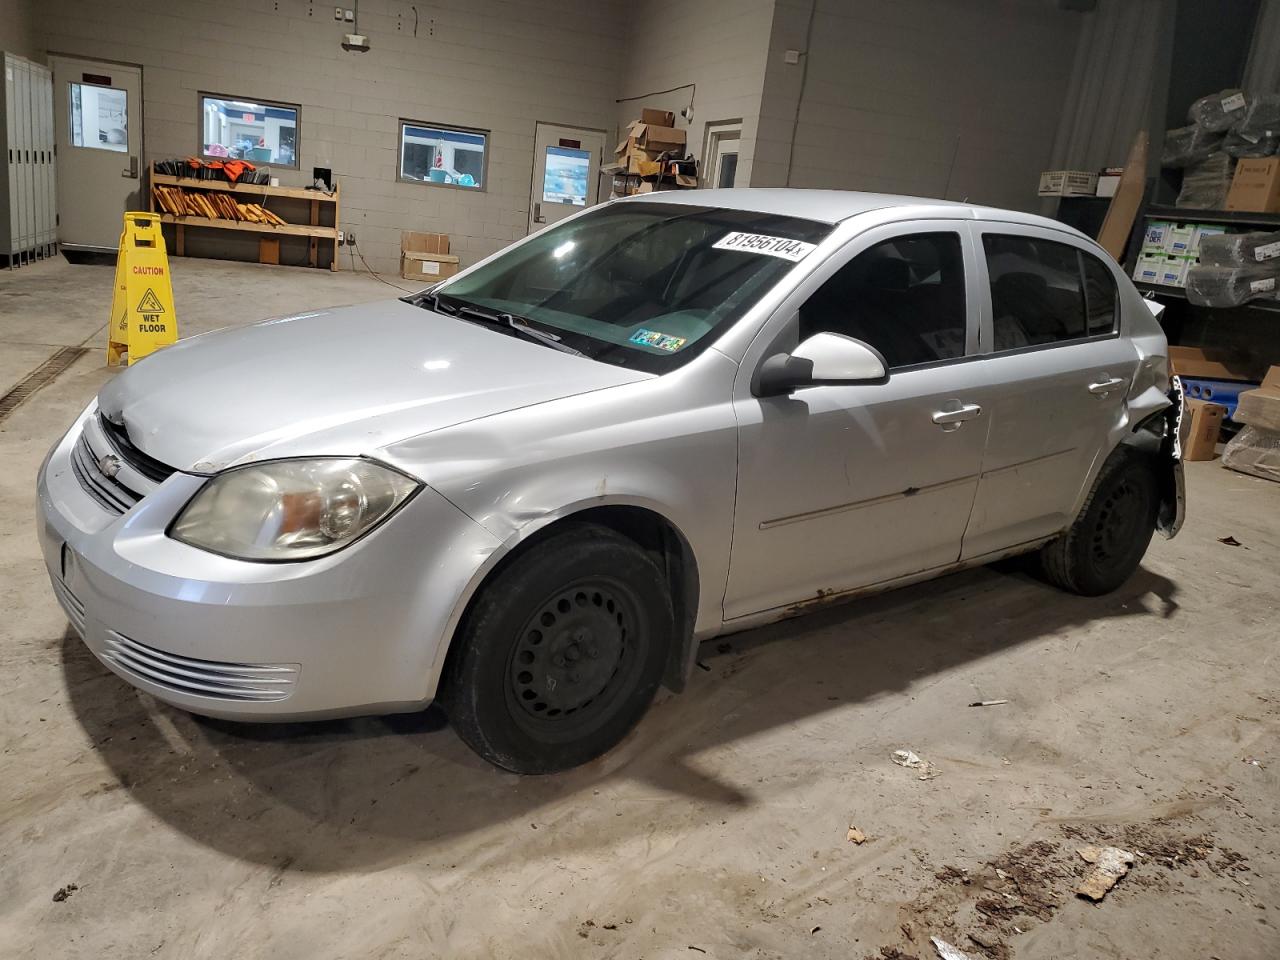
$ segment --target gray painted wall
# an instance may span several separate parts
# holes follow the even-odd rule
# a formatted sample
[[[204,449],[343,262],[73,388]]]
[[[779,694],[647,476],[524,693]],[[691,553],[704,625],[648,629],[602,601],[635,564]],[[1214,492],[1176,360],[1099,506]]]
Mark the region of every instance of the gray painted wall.
[[[802,68],[782,62],[785,48],[805,50],[811,0],[777,0],[752,185],[786,185],[801,187],[831,187],[961,199],[1024,210],[1036,209],[1038,176],[1048,163],[1070,76],[1083,14],[1063,11],[1043,0],[816,0],[802,97]],[[790,136],[798,107],[793,156]]]
[[[43,47],[36,24],[34,0],[0,0],[0,50],[8,51],[37,62],[45,63]]]
[[[397,0],[362,0],[359,29],[371,39],[369,53],[344,52],[339,41],[352,27],[334,21],[334,6],[302,0],[222,0],[197,4],[185,0],[43,0],[39,22],[49,51],[143,65],[145,159],[189,156],[198,149],[197,95],[200,90],[301,103],[300,171],[277,170],[284,185],[304,185],[313,166],[332,167],[342,186],[342,227],[356,232],[359,248],[376,270],[396,273],[402,229],[446,232],[465,266],[526,233],[535,122],[542,120],[602,129],[614,127],[619,65],[623,58],[625,22],[618,4],[596,0],[556,0],[554,17],[540,0],[441,0],[419,7],[418,36],[414,38],[411,4]],[[476,192],[395,181],[399,117],[491,130],[487,191]],[[343,248],[342,267],[349,267],[348,248]]]
[[[676,112],[678,125],[687,129],[689,151],[702,160],[702,144],[708,123],[734,119],[743,123],[737,184],[742,187],[750,183],[752,154],[764,80],[765,61],[773,17],[774,0],[646,0],[630,5],[626,35],[627,52],[618,97],[629,97],[686,84],[696,84],[696,91],[685,90],[618,105],[617,118],[619,128],[638,116],[642,105]],[[679,110],[689,104],[691,94],[695,94],[693,124],[679,119]]]

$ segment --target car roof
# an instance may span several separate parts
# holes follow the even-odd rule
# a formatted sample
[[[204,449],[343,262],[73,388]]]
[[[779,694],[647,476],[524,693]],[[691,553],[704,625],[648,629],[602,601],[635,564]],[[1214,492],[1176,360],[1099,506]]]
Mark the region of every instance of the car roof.
[[[802,218],[834,225],[855,216],[889,208],[900,209],[904,217],[932,213],[946,216],[1020,223],[1076,233],[1063,223],[1029,213],[993,208],[975,204],[920,197],[848,191],[787,188],[737,188],[731,189],[667,190],[630,197],[618,202],[650,202],[683,204],[739,210]]]

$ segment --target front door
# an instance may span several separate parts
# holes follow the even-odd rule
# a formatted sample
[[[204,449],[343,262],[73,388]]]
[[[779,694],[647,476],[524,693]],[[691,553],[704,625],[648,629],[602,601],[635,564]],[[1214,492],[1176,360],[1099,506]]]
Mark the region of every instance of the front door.
[[[535,141],[535,158],[529,212],[529,233],[595,204],[598,200],[599,172],[604,146],[604,132],[595,130],[572,128],[539,122],[536,126]]]
[[[57,197],[60,243],[65,247],[98,250],[117,250],[124,211],[147,209],[140,192],[142,147],[141,68],[53,55],[50,59],[53,76],[57,158]]]
[[[739,426],[738,490],[729,580],[724,606],[728,620],[956,563],[978,484],[988,424],[974,398],[985,377],[976,352],[978,327],[972,250],[965,226],[955,221],[919,222],[871,231],[851,243],[851,256],[807,296],[782,338],[792,345],[825,330],[854,337],[880,350],[890,374],[883,383],[802,387],[789,396],[759,398],[740,392],[734,404]]]

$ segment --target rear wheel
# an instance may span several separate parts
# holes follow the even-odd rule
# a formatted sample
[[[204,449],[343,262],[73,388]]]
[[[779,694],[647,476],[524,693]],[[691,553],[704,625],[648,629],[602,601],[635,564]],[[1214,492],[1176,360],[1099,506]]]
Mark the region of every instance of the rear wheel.
[[[547,773],[567,769],[597,757],[619,742],[643,715],[658,687],[673,627],[672,606],[664,578],[653,560],[631,541],[606,528],[573,522],[510,562],[481,590],[456,641],[459,645],[442,693],[451,723],[469,746],[490,762],[517,773]]]
[[[1106,461],[1077,519],[1064,534],[1041,549],[1040,566],[1045,578],[1060,588],[1084,595],[1100,595],[1117,589],[1135,572],[1150,542],[1156,526],[1159,498],[1155,476],[1145,454],[1121,446]]]

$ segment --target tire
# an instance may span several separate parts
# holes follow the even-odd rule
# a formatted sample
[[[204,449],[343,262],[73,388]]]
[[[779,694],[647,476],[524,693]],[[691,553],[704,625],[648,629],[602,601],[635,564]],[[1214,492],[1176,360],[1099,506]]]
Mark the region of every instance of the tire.
[[[660,682],[674,625],[671,600],[664,576],[651,558],[633,542],[602,526],[569,522],[547,539],[516,557],[483,587],[465,618],[442,690],[445,711],[459,736],[481,757],[508,771],[523,774],[545,774],[569,769],[602,755],[624,738],[646,711]]]
[[[1115,451],[1104,464],[1077,518],[1064,534],[1041,549],[1039,556],[1041,573],[1047,581],[1064,590],[1087,596],[1095,596],[1111,592],[1127,581],[1137,569],[1146,551],[1156,527],[1159,498],[1157,482],[1146,455],[1123,446]]]

